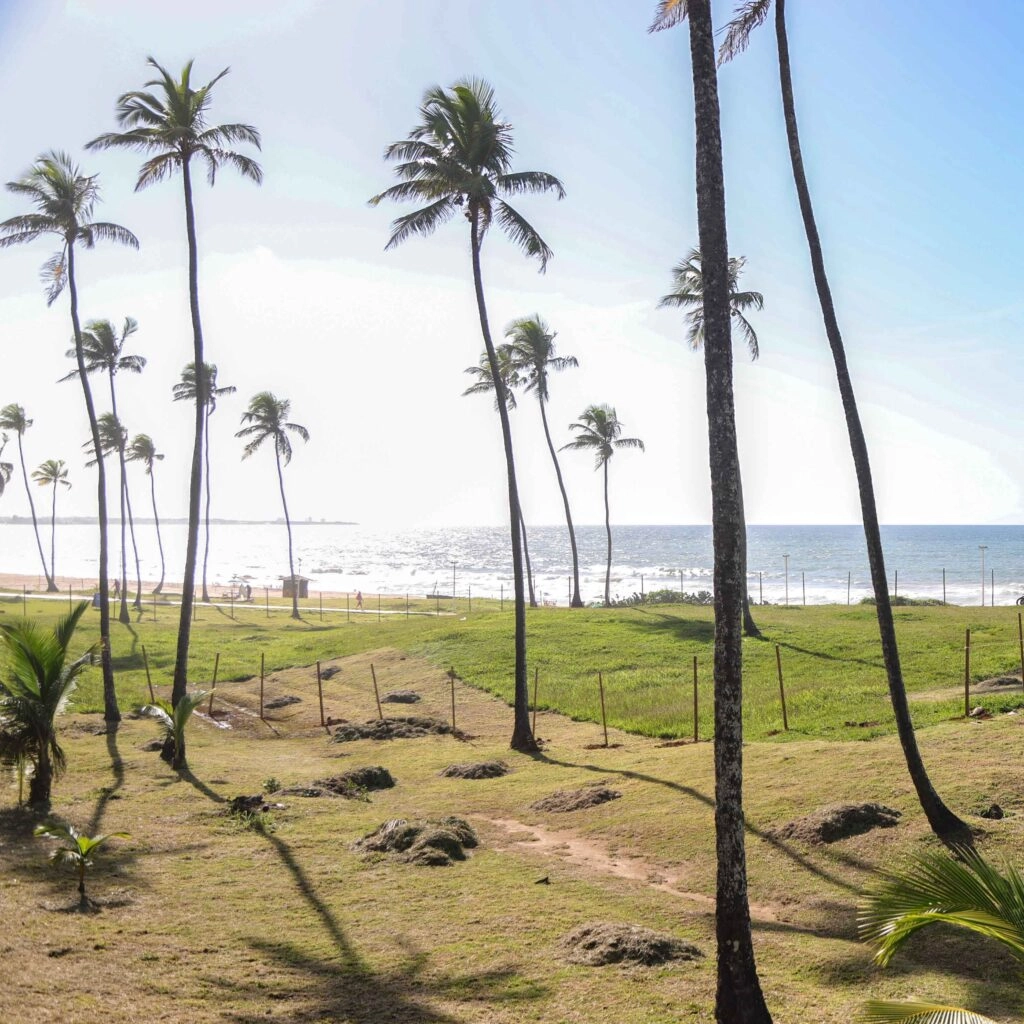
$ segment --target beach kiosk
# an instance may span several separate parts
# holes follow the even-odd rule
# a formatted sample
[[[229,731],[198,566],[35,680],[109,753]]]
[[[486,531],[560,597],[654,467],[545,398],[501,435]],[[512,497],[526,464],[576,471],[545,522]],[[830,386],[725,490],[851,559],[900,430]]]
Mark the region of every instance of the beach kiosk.
[[[282,576],[282,596],[286,598],[296,596],[301,599],[308,598],[308,588],[309,578],[297,574],[293,576]]]

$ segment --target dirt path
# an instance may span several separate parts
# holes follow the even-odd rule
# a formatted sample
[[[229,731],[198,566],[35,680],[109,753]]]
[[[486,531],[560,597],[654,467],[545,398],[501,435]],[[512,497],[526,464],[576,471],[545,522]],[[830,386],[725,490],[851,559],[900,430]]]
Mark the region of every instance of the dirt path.
[[[485,820],[505,833],[505,837],[493,843],[495,849],[531,852],[545,858],[555,858],[596,874],[609,875],[629,881],[639,882],[694,904],[709,914],[713,914],[715,905],[713,897],[685,888],[686,870],[673,872],[655,863],[638,856],[620,856],[613,853],[602,842],[582,836],[573,829],[551,829],[544,826],[524,823],[514,819],[489,818]],[[779,919],[777,910],[770,906],[752,904],[750,909],[753,920],[772,923]]]

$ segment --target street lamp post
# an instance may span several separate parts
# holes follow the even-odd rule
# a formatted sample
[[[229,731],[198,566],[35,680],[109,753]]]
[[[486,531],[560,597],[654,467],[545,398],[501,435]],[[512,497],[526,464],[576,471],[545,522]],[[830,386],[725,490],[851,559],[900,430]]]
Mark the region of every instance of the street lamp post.
[[[790,555],[787,553],[783,555],[785,564],[785,605],[789,606],[788,591],[788,564]]]
[[[979,548],[981,555],[981,604],[983,608],[985,605],[985,552],[988,546],[984,544],[980,544]]]

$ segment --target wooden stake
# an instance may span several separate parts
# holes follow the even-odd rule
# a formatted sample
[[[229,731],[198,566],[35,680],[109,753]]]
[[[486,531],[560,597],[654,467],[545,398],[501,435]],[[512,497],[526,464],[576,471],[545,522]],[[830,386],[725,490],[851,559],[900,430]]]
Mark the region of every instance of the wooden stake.
[[[608,741],[605,702],[602,673],[599,670],[599,686],[602,720],[604,735],[604,746],[608,748]]]
[[[533,710],[531,731],[536,739],[536,726],[537,704],[538,681],[539,675],[539,667],[535,667],[534,687],[533,698]]]
[[[377,706],[379,718],[382,722],[384,718],[380,699],[378,685],[375,673],[374,665],[371,663],[370,665],[376,702]]]
[[[157,601],[155,593],[153,596],[153,610],[154,622],[158,621],[157,620]]]
[[[233,588],[229,591],[230,611],[230,617],[234,620],[234,599]]]
[[[260,684],[260,719],[264,721],[264,690],[265,668],[265,653],[261,651]]]
[[[70,583],[68,588],[69,596],[69,614],[72,610],[72,589]]]
[[[321,670],[321,664],[319,660],[316,663],[316,673],[320,711],[320,725],[326,728],[326,724],[324,712],[322,685]]]
[[[779,685],[783,719],[784,731],[788,731],[788,721],[785,696],[783,672],[782,666],[780,645],[776,643],[776,648],[777,670]]]
[[[142,645],[142,651],[147,681],[151,699],[151,703],[155,704],[156,700],[151,679],[150,671],[146,649],[144,645]]]
[[[447,674],[450,680],[451,688],[451,706],[452,728],[454,733],[456,726],[455,701],[455,682],[457,675],[453,666],[452,666]]]
[[[378,622],[382,621],[381,620],[381,596],[378,592]]]
[[[848,571],[848,596],[847,603],[849,607],[851,600],[851,591],[852,573]]]
[[[346,621],[350,623],[350,594],[346,591]]]
[[[320,621],[323,621],[323,605],[322,592],[319,592],[319,611]]]
[[[1018,612],[1018,629],[1020,649],[1022,676],[1022,685],[1024,685],[1024,623],[1022,623],[1022,614]]]
[[[213,672],[212,683],[208,707],[208,715],[212,715],[213,703],[217,680],[219,665],[220,652],[217,652],[215,656],[215,663]]]
[[[265,588],[266,615],[269,620],[270,615],[269,606],[269,588]]]
[[[965,704],[965,717],[969,717],[970,713],[970,628],[966,629],[965,650],[965,673],[964,682]]]
[[[693,658],[693,717],[694,743],[699,742],[698,721],[698,659],[696,655]]]

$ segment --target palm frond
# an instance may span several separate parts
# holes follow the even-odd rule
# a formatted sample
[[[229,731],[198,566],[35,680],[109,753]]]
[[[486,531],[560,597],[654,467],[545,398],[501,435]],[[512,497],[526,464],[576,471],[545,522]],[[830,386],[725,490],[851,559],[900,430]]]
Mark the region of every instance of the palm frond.
[[[556,192],[556,197],[560,200],[565,198],[565,190],[560,180],[547,172],[526,171],[503,174],[495,177],[495,190],[503,195],[541,194],[551,191]]]
[[[857,1018],[865,1024],[997,1024],[992,1019],[972,1011],[929,1002],[916,1001],[870,1001],[864,1005]]]
[[[539,271],[544,274],[549,260],[553,257],[553,253],[535,229],[512,206],[500,200],[495,203],[495,216],[507,235],[527,256],[537,258],[540,263]]]
[[[723,40],[719,48],[718,61],[719,67],[748,48],[751,33],[766,20],[771,4],[771,0],[748,0],[735,9],[733,17],[725,27]]]
[[[392,224],[392,232],[384,250],[393,249],[413,235],[428,236],[454,215],[458,207],[453,197],[445,196],[428,206],[396,219]]]
[[[683,22],[688,15],[688,0],[658,0],[654,19],[648,29],[649,33],[669,29]]]

